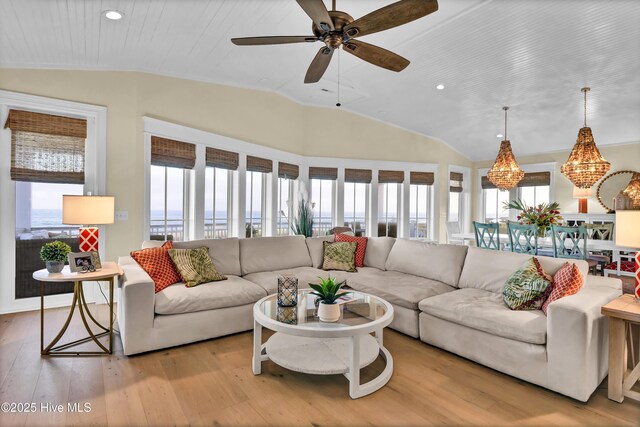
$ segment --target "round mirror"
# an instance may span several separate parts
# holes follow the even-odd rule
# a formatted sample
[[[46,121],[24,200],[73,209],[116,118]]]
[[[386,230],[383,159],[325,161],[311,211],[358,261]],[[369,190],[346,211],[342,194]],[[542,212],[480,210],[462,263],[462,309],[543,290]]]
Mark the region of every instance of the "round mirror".
[[[608,212],[614,211],[613,199],[623,190],[627,187],[633,175],[634,171],[625,170],[612,173],[603,178],[598,185],[596,194],[599,202]]]

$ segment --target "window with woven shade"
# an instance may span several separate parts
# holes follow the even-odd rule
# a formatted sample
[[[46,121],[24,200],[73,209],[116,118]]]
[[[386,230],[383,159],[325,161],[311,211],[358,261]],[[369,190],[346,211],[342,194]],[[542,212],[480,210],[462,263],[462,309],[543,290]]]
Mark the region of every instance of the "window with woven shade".
[[[284,162],[278,162],[278,190],[277,201],[278,205],[277,222],[277,235],[288,235],[292,233],[290,220],[295,214],[296,207],[293,200],[293,195],[297,184],[295,182],[299,176],[299,166],[297,165]]]
[[[206,166],[216,168],[231,170],[237,170],[239,165],[239,154],[237,153],[215,148],[211,147],[206,147]]]
[[[273,160],[248,155],[246,159],[246,167],[247,171],[246,178],[246,206],[245,229],[245,237],[249,238],[264,236],[263,232],[266,224],[266,189],[271,176],[268,174],[273,172]]]
[[[313,206],[312,210],[314,215],[313,232],[314,235],[325,235],[334,225],[333,220],[335,216],[335,206],[336,208],[335,198],[338,172],[337,168],[325,167],[309,167],[310,193],[310,198]]]
[[[462,205],[463,201],[461,193],[463,192],[463,181],[464,177],[463,173],[457,172],[450,172],[449,181],[448,207],[447,216],[447,222],[452,223],[458,223],[459,228],[463,207]]]
[[[415,172],[410,172],[409,201],[409,236],[413,238],[431,238],[431,223],[432,187],[435,181],[435,176],[433,172]]]
[[[11,179],[17,181],[75,184],[84,184],[85,176],[85,142],[87,134],[87,122],[83,119],[11,109],[4,127],[11,129]]]
[[[526,173],[523,179],[517,184],[517,197],[529,206],[536,206],[542,203],[550,203],[550,194],[551,172],[533,172],[531,173]]]
[[[460,193],[463,191],[463,175],[462,173],[454,172],[450,172],[450,187],[449,191],[451,192]]]
[[[370,184],[372,180],[372,170],[368,169],[357,169],[345,168],[344,198],[344,225],[350,227],[356,236],[361,236],[366,234],[366,226],[369,215],[369,210]]]
[[[196,154],[195,144],[185,142],[156,136],[151,136],[151,165],[158,166],[186,169],[191,169],[195,166]]]
[[[210,239],[229,237],[229,233],[231,229],[231,205],[232,199],[231,194],[232,184],[239,165],[239,154],[233,152],[211,147],[206,147],[205,189],[204,204],[204,237]]]
[[[398,237],[398,230],[400,221],[402,185],[404,181],[405,171],[378,170],[378,177],[379,186],[378,193],[378,216],[377,235],[381,236]],[[374,231],[373,235],[376,235]]]

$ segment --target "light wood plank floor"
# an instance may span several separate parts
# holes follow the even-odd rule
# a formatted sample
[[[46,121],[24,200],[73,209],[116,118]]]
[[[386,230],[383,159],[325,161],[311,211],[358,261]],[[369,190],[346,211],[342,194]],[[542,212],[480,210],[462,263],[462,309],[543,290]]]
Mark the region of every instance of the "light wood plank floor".
[[[250,332],[132,357],[123,356],[120,341],[116,339],[115,354],[108,357],[58,358],[41,358],[39,354],[39,312],[27,312],[0,316],[0,402],[35,402],[39,410],[42,403],[63,404],[64,412],[0,413],[1,426],[72,425],[148,426],[191,425],[305,425],[320,426],[343,425],[437,425],[530,426],[547,425],[640,426],[640,404],[628,399],[621,405],[606,399],[606,380],[586,404],[565,397],[494,371],[391,330],[385,332],[385,344],[394,357],[395,372],[388,385],[374,394],[354,401],[349,398],[347,380],[342,376],[314,376],[294,373],[268,362],[263,365],[263,374],[255,377],[251,371],[252,336]],[[63,322],[67,309],[47,309],[46,338],[50,339]],[[75,413],[66,410],[67,402],[91,403],[91,412]],[[69,340],[82,337],[82,325],[76,315],[69,334]],[[381,369],[383,363],[379,360],[362,371],[364,381]],[[98,306],[98,319],[106,323],[106,306]]]

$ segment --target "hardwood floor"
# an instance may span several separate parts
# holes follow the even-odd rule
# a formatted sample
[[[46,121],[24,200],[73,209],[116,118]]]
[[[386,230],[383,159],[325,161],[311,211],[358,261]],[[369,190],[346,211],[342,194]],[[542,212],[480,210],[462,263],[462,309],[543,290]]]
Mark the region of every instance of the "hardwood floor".
[[[288,371],[269,362],[263,364],[263,374],[255,377],[251,371],[252,336],[249,332],[133,357],[124,357],[118,337],[115,342],[115,354],[111,356],[72,358],[41,358],[39,354],[39,312],[27,312],[0,316],[0,402],[36,403],[37,411],[30,413],[0,413],[0,426],[69,425],[152,426],[185,425],[310,425],[319,426],[342,425],[475,425],[492,426],[523,425],[528,426],[547,425],[640,426],[640,404],[628,399],[622,404],[607,400],[606,380],[586,404],[568,398],[499,373],[391,330],[385,330],[385,344],[394,357],[394,374],[387,386],[372,395],[356,400],[349,399],[347,379],[342,376],[311,376]],[[47,310],[45,341],[51,339],[66,317],[67,308]],[[83,337],[81,322],[76,314],[70,327],[69,340]],[[92,410],[83,413],[67,411],[68,402],[89,403]],[[381,360],[362,371],[364,382],[382,368]],[[61,412],[43,412],[40,407],[47,404],[64,406]],[[98,320],[106,322],[106,306],[98,306]]]

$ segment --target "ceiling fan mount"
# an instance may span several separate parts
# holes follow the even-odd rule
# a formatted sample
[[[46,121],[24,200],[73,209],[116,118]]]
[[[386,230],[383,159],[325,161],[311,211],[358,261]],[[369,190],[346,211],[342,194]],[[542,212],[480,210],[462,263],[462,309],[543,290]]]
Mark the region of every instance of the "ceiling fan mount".
[[[305,83],[314,83],[319,81],[330,63],[333,52],[343,46],[344,50],[374,65],[393,71],[400,72],[411,63],[406,59],[385,49],[355,39],[355,38],[382,31],[402,25],[425,16],[438,10],[437,0],[401,0],[372,12],[358,19],[354,18],[346,12],[336,10],[336,1],[332,0],[332,10],[328,11],[322,0],[295,0],[312,20],[312,30],[313,36],[273,36],[232,38],[232,42],[237,45],[263,45],[296,43],[321,41],[325,44],[317,53],[310,66],[305,77]]]

